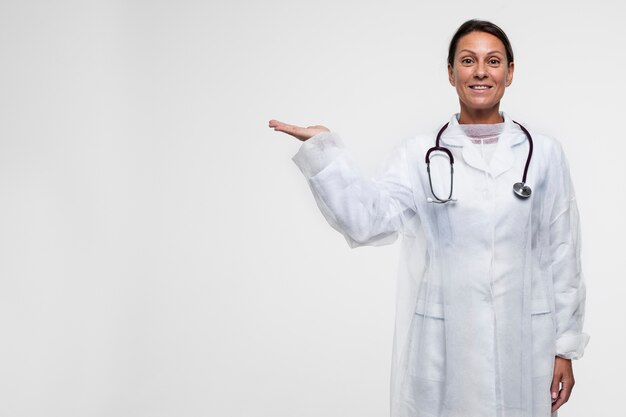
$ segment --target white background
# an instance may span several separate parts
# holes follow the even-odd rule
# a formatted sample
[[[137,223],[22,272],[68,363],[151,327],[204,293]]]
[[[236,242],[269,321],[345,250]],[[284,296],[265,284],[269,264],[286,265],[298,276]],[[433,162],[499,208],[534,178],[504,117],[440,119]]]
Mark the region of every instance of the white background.
[[[624,331],[625,211],[624,121],[624,7],[621,1],[378,1],[76,1],[2,1],[0,12],[0,416],[210,416],[335,417],[388,415],[388,392],[398,246],[350,249],[341,236],[326,224],[292,158],[300,142],[266,127],[271,118],[304,125],[321,123],[339,132],[366,173],[372,173],[384,154],[409,135],[439,128],[459,107],[446,76],[446,47],[455,29],[468,18],[492,19],[508,33],[516,54],[516,73],[501,108],[518,121],[561,140],[570,161],[582,218],[584,263],[588,292],[586,330],[592,337],[584,358],[574,363],[577,382],[571,401],[562,408],[561,417],[622,416]]]

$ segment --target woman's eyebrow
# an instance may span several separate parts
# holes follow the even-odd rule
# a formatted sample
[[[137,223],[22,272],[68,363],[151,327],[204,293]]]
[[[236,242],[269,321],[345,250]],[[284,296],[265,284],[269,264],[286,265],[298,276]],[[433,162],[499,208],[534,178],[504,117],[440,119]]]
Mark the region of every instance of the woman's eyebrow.
[[[499,54],[504,56],[504,55],[501,51],[495,50],[487,52],[487,55]],[[467,52],[476,55],[476,52],[468,49],[463,49],[459,51],[459,53],[463,52]]]

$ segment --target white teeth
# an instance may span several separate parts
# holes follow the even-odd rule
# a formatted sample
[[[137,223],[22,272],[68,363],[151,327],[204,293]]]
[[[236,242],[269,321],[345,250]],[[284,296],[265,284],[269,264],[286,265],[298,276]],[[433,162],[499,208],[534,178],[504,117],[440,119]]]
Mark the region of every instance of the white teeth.
[[[482,90],[490,88],[491,87],[487,86],[480,85],[478,86],[471,86],[470,88],[474,89],[478,89]]]

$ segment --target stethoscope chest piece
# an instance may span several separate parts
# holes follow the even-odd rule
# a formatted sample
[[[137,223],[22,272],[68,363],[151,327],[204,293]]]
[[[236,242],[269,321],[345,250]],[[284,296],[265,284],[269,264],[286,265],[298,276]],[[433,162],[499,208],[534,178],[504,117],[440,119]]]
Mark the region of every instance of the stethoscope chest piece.
[[[516,182],[513,187],[513,191],[517,197],[521,198],[522,199],[526,199],[530,197],[532,193],[532,191],[530,187],[524,183],[522,182]]]

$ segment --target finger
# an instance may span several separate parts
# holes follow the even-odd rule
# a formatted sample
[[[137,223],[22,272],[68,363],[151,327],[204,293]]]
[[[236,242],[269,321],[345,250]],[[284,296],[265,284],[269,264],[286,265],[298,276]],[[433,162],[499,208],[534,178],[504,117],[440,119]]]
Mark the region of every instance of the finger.
[[[271,128],[280,127],[291,126],[291,125],[275,119],[271,119],[269,122],[269,127]]]
[[[270,128],[274,128],[275,130],[280,129],[284,129],[291,125],[288,124],[274,119],[273,119],[269,121],[269,126]]]
[[[552,413],[559,409],[565,402],[563,398],[559,397],[553,404],[552,402],[551,411]]]
[[[564,390],[562,389],[559,393],[559,395],[555,402],[552,405],[552,412],[556,411],[559,408],[566,402],[567,402],[567,398],[570,396],[567,393],[568,390]]]
[[[560,396],[565,394],[565,402],[567,402],[570,398],[574,383],[574,381],[567,380],[563,380],[562,383],[562,387],[560,392]]]
[[[569,400],[572,390],[573,384],[568,381],[563,381],[563,386],[562,386],[556,401],[552,405],[552,413],[556,410]]]
[[[561,376],[560,374],[554,373],[550,389],[552,401],[556,401],[558,397],[560,384]]]
[[[270,127],[274,128],[275,131],[280,131],[289,134],[293,136],[297,136],[302,135],[305,128],[298,126],[280,122],[276,120],[272,120],[270,123]]]

